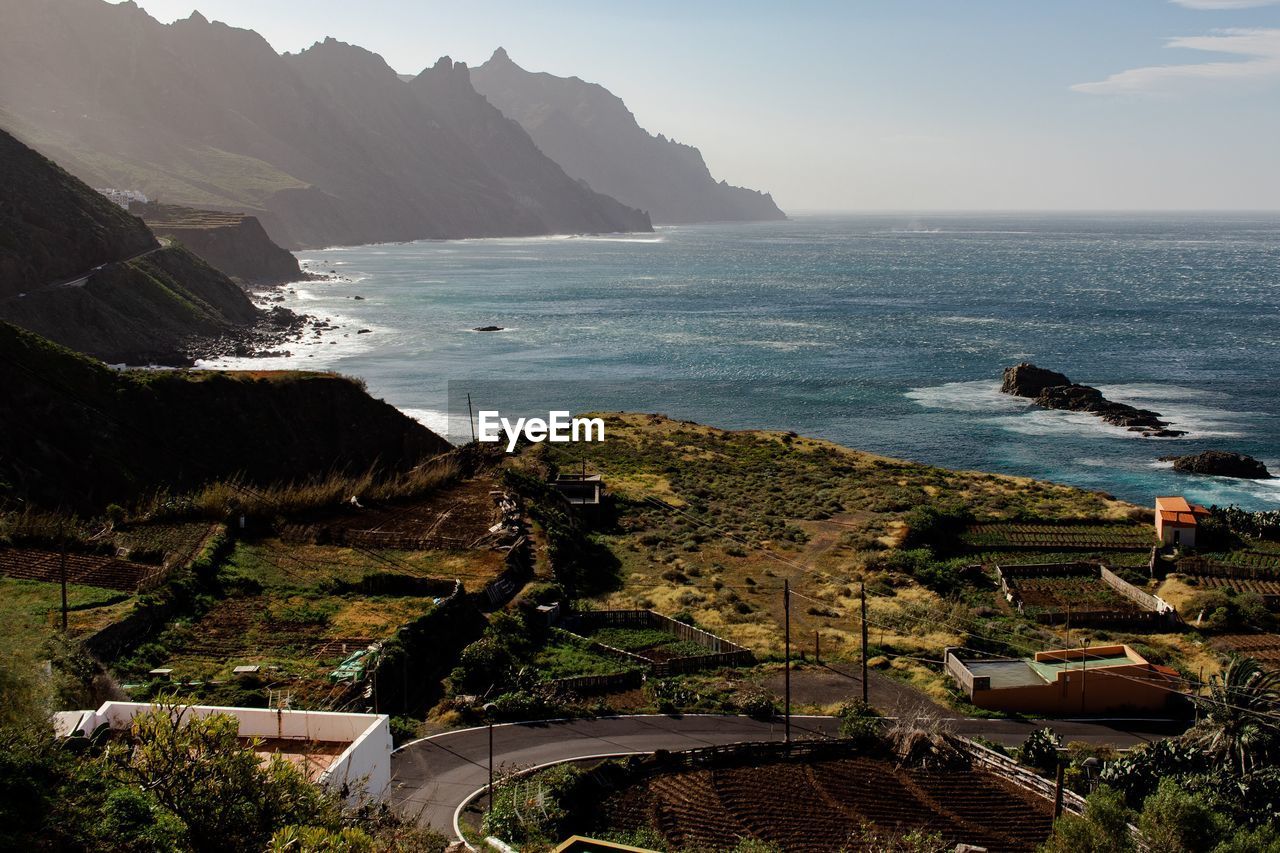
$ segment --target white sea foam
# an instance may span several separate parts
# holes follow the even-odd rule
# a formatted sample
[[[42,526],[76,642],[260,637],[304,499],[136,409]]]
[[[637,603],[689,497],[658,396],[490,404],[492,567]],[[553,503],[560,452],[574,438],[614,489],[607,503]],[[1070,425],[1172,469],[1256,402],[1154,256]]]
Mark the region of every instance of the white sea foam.
[[[430,409],[400,408],[403,413],[439,435],[447,436],[449,428],[449,416],[447,412]]]

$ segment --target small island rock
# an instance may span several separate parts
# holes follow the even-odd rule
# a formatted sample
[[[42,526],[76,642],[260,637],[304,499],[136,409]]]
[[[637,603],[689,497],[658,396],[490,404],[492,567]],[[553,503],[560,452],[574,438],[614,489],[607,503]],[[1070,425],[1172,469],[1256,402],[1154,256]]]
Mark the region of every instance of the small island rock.
[[[1184,473],[1229,477],[1243,479],[1271,479],[1272,475],[1261,461],[1244,454],[1227,451],[1208,450],[1198,454],[1161,457],[1161,461],[1172,461],[1174,470]]]

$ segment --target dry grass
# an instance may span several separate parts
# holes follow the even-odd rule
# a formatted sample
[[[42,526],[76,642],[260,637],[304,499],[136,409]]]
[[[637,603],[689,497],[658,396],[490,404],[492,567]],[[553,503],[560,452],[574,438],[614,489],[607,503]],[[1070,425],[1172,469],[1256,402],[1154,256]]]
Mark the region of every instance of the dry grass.
[[[336,507],[353,499],[382,501],[420,497],[455,482],[462,476],[463,466],[455,455],[451,453],[427,461],[406,472],[386,474],[369,471],[357,476],[335,471],[320,479],[261,487],[251,485],[239,478],[212,483],[192,495],[179,498],[160,493],[138,513],[147,519],[175,515],[194,515],[211,518],[225,518],[231,511],[264,517],[290,516]]]

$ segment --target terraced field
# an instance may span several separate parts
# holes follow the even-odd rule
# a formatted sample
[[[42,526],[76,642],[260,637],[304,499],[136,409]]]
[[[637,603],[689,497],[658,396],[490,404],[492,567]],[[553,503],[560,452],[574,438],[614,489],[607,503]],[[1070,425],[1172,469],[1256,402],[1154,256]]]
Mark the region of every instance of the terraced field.
[[[145,564],[103,555],[68,553],[65,557],[67,582],[77,585],[129,592],[135,591],[160,570],[157,566]],[[0,548],[0,575],[18,579],[57,583],[61,581],[63,556],[58,551],[31,548]]]
[[[948,847],[963,842],[1001,851],[1033,851],[1049,835],[1052,819],[1052,804],[993,775],[967,770],[942,772],[903,768],[884,758],[860,757],[686,772],[661,776],[632,785],[612,796],[603,806],[609,827],[623,829],[654,828],[674,847],[721,849],[733,846],[740,838],[751,837],[778,845],[786,851],[828,851],[865,849],[849,841],[868,824],[883,832],[905,832],[916,828],[940,834]]]
[[[1266,597],[1280,597],[1280,578],[1272,580],[1268,579],[1238,578],[1211,576],[1195,576],[1198,584],[1208,588],[1223,588],[1235,591],[1252,593]]]
[[[1090,551],[1124,550],[1141,551],[1150,549],[1155,542],[1150,526],[1139,524],[1098,523],[1047,523],[997,522],[971,525],[960,535],[960,541],[969,548],[977,550],[1023,549],[1053,551]]]
[[[1210,642],[1213,647],[1223,652],[1253,658],[1269,670],[1280,671],[1280,634],[1224,634],[1216,637]]]

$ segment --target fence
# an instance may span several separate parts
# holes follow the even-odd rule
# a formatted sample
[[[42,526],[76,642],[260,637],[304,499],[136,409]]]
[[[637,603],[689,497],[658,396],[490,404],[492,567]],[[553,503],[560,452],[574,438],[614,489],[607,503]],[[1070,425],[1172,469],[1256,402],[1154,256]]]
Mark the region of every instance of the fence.
[[[541,690],[547,693],[572,693],[585,696],[605,694],[623,690],[637,689],[643,685],[645,675],[639,669],[611,674],[580,676],[557,679],[546,682],[539,686]]]
[[[656,678],[721,667],[748,666],[755,662],[751,651],[723,638],[649,610],[608,610],[575,614],[565,619],[563,625],[565,629],[590,643],[593,649],[639,663],[648,668]],[[601,628],[657,629],[673,635],[677,640],[695,643],[709,650],[704,654],[688,655],[661,661],[640,652],[631,652],[598,642],[582,634]]]
[[[1076,562],[1036,564],[996,565],[998,586],[1005,598],[1025,616],[1042,624],[1051,625],[1065,624],[1120,629],[1143,629],[1163,627],[1178,620],[1175,608],[1164,600],[1144,592],[1121,578],[1108,568],[1098,563]],[[1052,577],[1094,578],[1134,605],[1135,610],[1101,605],[1087,605],[1027,604],[1017,582],[1021,579],[1053,578]]]

